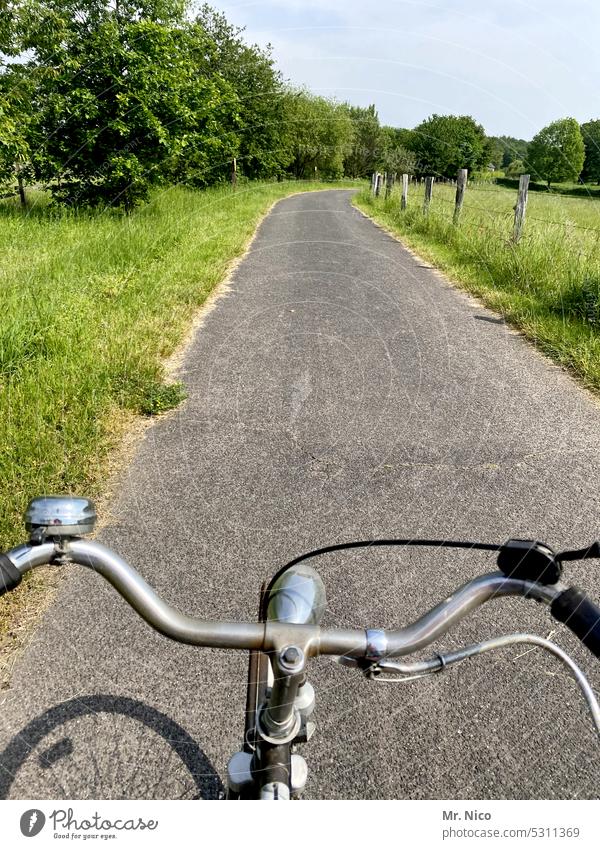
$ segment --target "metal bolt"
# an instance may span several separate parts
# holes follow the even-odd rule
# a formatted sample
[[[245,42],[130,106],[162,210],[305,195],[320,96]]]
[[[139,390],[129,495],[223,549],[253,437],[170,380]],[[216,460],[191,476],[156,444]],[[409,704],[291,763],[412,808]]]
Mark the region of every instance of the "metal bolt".
[[[282,655],[282,660],[286,663],[292,665],[296,665],[300,662],[301,658],[301,653],[297,647],[293,646],[288,646],[284,651]]]

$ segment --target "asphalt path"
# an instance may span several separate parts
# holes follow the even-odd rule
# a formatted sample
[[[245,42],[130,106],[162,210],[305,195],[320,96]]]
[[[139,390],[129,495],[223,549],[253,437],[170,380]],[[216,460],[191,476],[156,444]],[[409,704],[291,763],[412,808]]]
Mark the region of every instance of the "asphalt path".
[[[302,194],[279,202],[263,223],[231,286],[194,336],[181,372],[190,398],[176,413],[158,421],[147,433],[124,480],[102,540],[132,562],[169,602],[201,618],[254,619],[261,582],[289,559],[315,546],[377,536],[465,538],[497,542],[513,536],[543,539],[556,547],[580,546],[599,536],[600,408],[588,394],[491,313],[460,292],[354,209],[348,191]],[[219,794],[228,756],[241,745],[247,658],[242,654],[180,646],[152,632],[100,577],[75,567],[14,670],[11,686],[0,697],[0,791],[10,798],[212,798]],[[399,684],[375,684],[325,658],[312,663],[311,678],[317,693],[317,733],[304,750],[309,766],[308,798],[596,798],[599,789],[600,749],[579,691],[559,664],[539,651],[516,648],[472,660],[427,679]],[[397,627],[411,621],[462,583],[495,565],[484,554],[381,549],[329,555],[318,564],[328,590],[327,625]],[[599,664],[537,604],[516,599],[494,601],[468,618],[438,643],[440,651],[514,630],[550,634],[578,660],[599,690]],[[600,598],[600,564],[592,561],[569,568],[573,580]]]

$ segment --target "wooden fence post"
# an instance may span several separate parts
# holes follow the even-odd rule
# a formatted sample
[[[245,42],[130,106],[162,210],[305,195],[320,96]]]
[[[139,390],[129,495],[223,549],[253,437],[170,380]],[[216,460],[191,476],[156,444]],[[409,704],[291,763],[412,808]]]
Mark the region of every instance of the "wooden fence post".
[[[519,182],[519,189],[517,202],[515,208],[515,213],[513,235],[513,242],[517,243],[520,239],[524,225],[528,194],[528,187],[530,179],[530,174],[521,174]]]
[[[458,225],[459,221],[464,199],[464,195],[467,183],[468,169],[458,169],[457,176],[456,187],[455,210],[454,208],[453,221],[454,225]]]
[[[432,192],[434,180],[434,176],[429,176],[425,178],[425,194],[424,198],[423,211],[424,215],[429,215],[429,209],[432,196]]]
[[[401,206],[401,210],[405,210],[407,207],[407,203],[409,180],[409,175],[406,173],[402,175],[402,189]]]
[[[388,172],[386,180],[386,185],[385,198],[388,199],[392,192],[394,184],[394,173]]]
[[[373,172],[372,174],[371,181],[371,192],[374,196],[376,188],[377,172]]]
[[[235,190],[237,182],[237,159],[234,157],[233,159],[231,177],[231,183],[234,190]]]
[[[376,181],[375,196],[378,197],[380,196],[381,186],[382,175],[378,172],[376,176]]]

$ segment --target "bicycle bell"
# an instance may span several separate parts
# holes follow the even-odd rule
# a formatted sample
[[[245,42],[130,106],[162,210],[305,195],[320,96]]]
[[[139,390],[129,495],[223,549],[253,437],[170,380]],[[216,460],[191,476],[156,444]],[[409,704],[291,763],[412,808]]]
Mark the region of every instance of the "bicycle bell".
[[[96,522],[96,512],[93,502],[86,498],[71,496],[41,496],[31,500],[25,513],[25,524],[32,537],[36,536],[65,538],[81,536],[92,532]]]

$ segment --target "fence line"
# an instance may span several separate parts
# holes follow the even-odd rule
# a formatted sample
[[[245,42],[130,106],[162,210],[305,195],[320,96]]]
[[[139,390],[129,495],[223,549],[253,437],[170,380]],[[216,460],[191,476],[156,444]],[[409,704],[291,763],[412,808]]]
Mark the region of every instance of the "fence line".
[[[454,206],[453,222],[456,227],[465,223],[469,225],[475,222],[465,222],[461,214],[465,197],[472,192],[497,192],[499,189],[483,189],[474,187],[467,179],[466,169],[459,169],[456,181],[437,181],[432,177],[418,179],[412,178],[407,174],[402,174],[400,210],[405,211],[408,207],[408,189],[411,184],[416,188],[424,187],[422,214],[428,216],[432,204],[442,203]],[[514,217],[513,240],[518,242],[525,229],[525,212],[527,207],[529,175],[522,175],[517,200],[513,212],[487,208],[481,205],[468,203],[465,211],[478,210],[490,217]],[[600,228],[583,225],[573,221],[558,221],[527,214],[527,220],[551,226],[570,228],[581,231],[600,234]],[[434,185],[455,185],[457,189],[455,201],[434,194]],[[392,177],[391,188],[386,187],[386,199],[393,197],[394,177]],[[372,178],[381,177],[381,175],[375,174]],[[375,190],[374,194],[379,197],[379,192]]]

